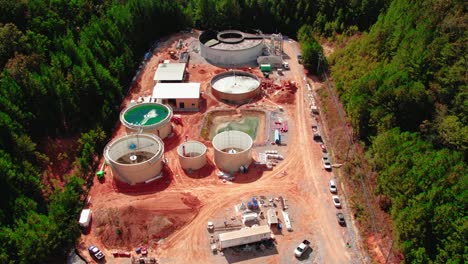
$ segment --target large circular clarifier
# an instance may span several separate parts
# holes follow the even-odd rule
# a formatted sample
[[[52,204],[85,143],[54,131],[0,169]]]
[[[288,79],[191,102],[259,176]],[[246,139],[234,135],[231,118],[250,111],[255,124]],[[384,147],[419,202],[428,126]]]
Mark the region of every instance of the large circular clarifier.
[[[260,80],[254,75],[246,72],[240,71],[229,71],[215,75],[211,81],[212,94],[220,100],[226,101],[230,103],[241,104],[246,103],[253,99],[260,91]]]
[[[252,161],[252,149],[253,141],[251,137],[247,134],[243,132],[239,131],[226,131],[216,135],[213,139],[212,142],[214,150],[214,160],[218,168],[224,171],[229,172],[234,172],[239,170],[241,166],[248,166]]]
[[[197,170],[201,168],[205,165],[207,161],[206,156],[207,149],[205,145],[200,142],[196,141],[187,141],[178,146],[177,151],[179,157],[179,161],[183,169],[188,170]]]
[[[262,55],[265,46],[264,41],[264,36],[261,34],[250,34],[246,32],[242,32],[235,30],[229,30],[220,32],[208,30],[201,33],[199,37],[200,49],[200,55],[211,63],[223,67],[244,66],[256,61],[257,58]]]
[[[163,166],[162,159],[164,152],[164,144],[160,138],[151,134],[132,134],[118,138],[117,138],[108,143],[104,151],[104,155],[106,162],[111,168],[113,176],[124,182],[131,184],[141,183],[147,181],[160,175]]]
[[[173,113],[171,108],[165,105],[157,103],[141,103],[129,107],[122,111],[120,115],[120,119],[122,123],[126,128],[128,133],[137,132],[151,133],[156,135],[163,139],[167,137],[172,131],[171,120]]]

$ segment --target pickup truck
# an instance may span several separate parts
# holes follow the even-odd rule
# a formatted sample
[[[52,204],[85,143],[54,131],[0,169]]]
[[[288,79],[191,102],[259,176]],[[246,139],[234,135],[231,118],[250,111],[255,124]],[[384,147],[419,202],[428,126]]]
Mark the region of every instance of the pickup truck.
[[[91,256],[95,258],[97,260],[101,260],[105,257],[103,253],[94,245],[91,245],[88,249],[89,252]]]
[[[296,248],[294,252],[295,256],[295,257],[300,258],[303,254],[303,253],[307,251],[310,246],[310,242],[307,240],[303,240],[301,244]]]

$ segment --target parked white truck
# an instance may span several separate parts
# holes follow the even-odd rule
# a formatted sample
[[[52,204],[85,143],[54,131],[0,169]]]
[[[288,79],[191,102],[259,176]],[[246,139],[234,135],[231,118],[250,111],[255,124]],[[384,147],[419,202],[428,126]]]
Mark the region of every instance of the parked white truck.
[[[307,251],[310,246],[310,242],[307,240],[303,240],[301,244],[295,249],[294,253],[297,258],[300,258],[303,254],[303,253]]]

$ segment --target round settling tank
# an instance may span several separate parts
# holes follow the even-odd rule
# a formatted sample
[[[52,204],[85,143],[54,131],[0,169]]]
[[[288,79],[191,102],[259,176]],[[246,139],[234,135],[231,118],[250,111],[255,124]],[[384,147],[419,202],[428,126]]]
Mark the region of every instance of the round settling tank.
[[[207,161],[206,156],[207,149],[205,145],[200,142],[196,141],[187,141],[178,146],[177,151],[179,157],[179,161],[181,166],[184,170],[197,170],[201,168],[205,165]]]
[[[243,132],[239,131],[226,131],[216,135],[213,139],[212,143],[214,150],[214,160],[218,168],[224,171],[229,172],[234,172],[239,170],[241,166],[249,166],[252,161],[252,149],[253,141],[251,137],[247,134]]]
[[[127,133],[141,132],[146,133],[150,133],[154,134],[163,139],[167,137],[172,131],[171,120],[173,114],[172,109],[168,106],[162,104],[156,103],[141,103],[129,107],[122,111],[120,115],[120,120],[125,127],[126,127]]]
[[[228,30],[219,32],[210,30],[208,30],[201,33],[199,38],[200,46],[200,54],[209,62],[216,65],[230,67],[235,66],[246,65],[256,61],[257,57],[262,55],[264,46],[263,35],[256,33],[252,34],[235,30]]]
[[[213,77],[211,81],[211,90],[213,95],[219,100],[225,101],[229,103],[240,104],[246,103],[253,99],[260,91],[260,80],[254,75],[246,72],[240,71],[227,71],[219,74]]]
[[[104,155],[106,162],[111,168],[113,176],[118,178],[119,180],[132,185],[138,183],[142,183],[160,175],[163,165],[162,160],[164,152],[164,142],[158,137],[151,134],[133,134],[117,138],[108,143],[104,151]]]

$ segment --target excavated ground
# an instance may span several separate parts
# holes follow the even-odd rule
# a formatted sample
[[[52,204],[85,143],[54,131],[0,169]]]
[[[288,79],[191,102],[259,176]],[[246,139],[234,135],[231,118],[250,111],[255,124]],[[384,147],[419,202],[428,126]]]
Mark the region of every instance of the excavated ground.
[[[196,32],[190,34],[177,34],[162,42],[139,76],[122,104],[122,109],[132,100],[137,100],[141,96],[151,95],[154,83],[153,76],[160,60],[169,59],[169,50],[175,50],[175,44],[182,38],[191,54],[188,75],[189,82],[201,82],[202,100],[200,111],[195,113],[180,113],[183,125],[174,125],[174,136],[165,139],[165,156],[168,161],[163,178],[145,185],[130,186],[113,180],[110,171],[106,168],[106,179],[102,182],[95,181],[90,193],[91,199],[90,208],[94,211],[91,226],[80,238],[78,249],[88,262],[94,262],[85,249],[92,243],[101,248],[106,255],[107,263],[126,263],[127,259],[111,257],[114,250],[132,251],[139,246],[149,246],[149,256],[155,256],[161,263],[226,263],[296,263],[293,253],[295,247],[304,239],[312,241],[313,251],[309,252],[304,263],[363,263],[368,261],[361,253],[360,244],[356,238],[351,217],[347,212],[346,201],[340,192],[348,226],[344,228],[339,226],[336,220],[337,209],[333,206],[327,183],[334,175],[322,168],[320,146],[312,140],[311,122],[303,69],[294,59],[289,60],[291,70],[285,71],[283,75],[270,75],[270,82],[278,84],[291,79],[297,84],[299,89],[269,88],[264,90],[266,95],[256,98],[250,104],[240,107],[246,109],[253,108],[268,111],[274,119],[279,116],[288,121],[289,130],[285,135],[285,144],[278,146],[271,145],[272,137],[265,137],[266,145],[257,147],[254,152],[254,159],[258,158],[258,151],[275,148],[286,157],[271,170],[258,166],[252,166],[247,174],[238,174],[233,182],[222,182],[216,175],[217,170],[213,164],[212,149],[207,152],[208,164],[201,170],[188,174],[179,165],[176,148],[186,138],[201,141],[211,148],[211,143],[200,136],[201,121],[208,109],[235,109],[239,108],[219,102],[209,92],[209,82],[213,76],[226,70],[208,64],[194,51],[198,45]],[[268,193],[282,195],[289,200],[293,232],[284,232],[276,237],[276,251],[272,253],[256,252],[252,257],[212,255],[209,245],[210,237],[206,229],[206,223],[244,198]],[[298,43],[285,41],[284,49],[291,59],[299,52]],[[126,133],[120,124],[112,136],[116,137]],[[261,76],[259,69],[245,68],[245,70]],[[272,119],[266,126],[266,131],[271,131]]]

